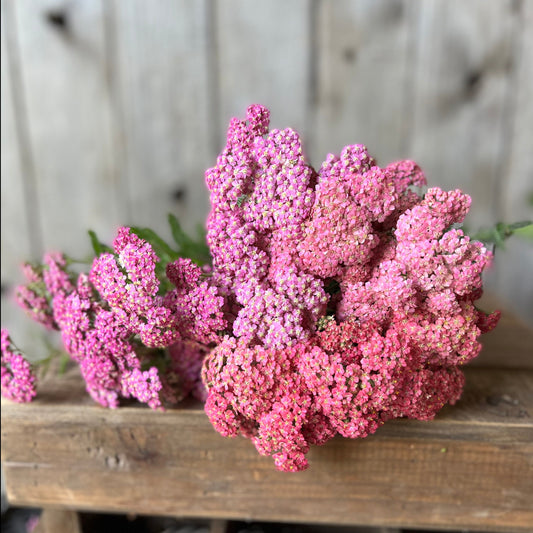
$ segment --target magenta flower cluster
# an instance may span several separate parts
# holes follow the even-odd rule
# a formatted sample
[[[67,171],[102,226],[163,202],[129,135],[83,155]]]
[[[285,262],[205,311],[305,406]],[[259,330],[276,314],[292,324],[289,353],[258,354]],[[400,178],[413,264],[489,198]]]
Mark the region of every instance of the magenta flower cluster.
[[[202,398],[206,395],[200,379],[200,366],[208,344],[216,340],[216,330],[227,326],[221,310],[225,299],[217,294],[217,288],[201,280],[201,270],[189,260],[182,259],[167,265],[168,277],[177,286],[163,295],[159,295],[160,282],[155,273],[158,258],[148,243],[124,227],[119,229],[112,253],[103,253],[96,257],[89,272],[76,275],[69,271],[66,258],[60,254],[47,254],[41,267],[24,266],[28,284],[17,289],[18,301],[34,319],[51,329],[59,329],[65,349],[78,364],[88,392],[94,400],[106,407],[117,407],[121,398],[133,398],[154,408],[162,408],[164,404],[173,404],[190,392]],[[187,341],[192,338],[193,346]]]
[[[1,328],[1,381],[2,395],[13,401],[20,403],[26,403],[32,400],[36,394],[36,379],[30,364],[13,344],[7,329]]]
[[[381,169],[363,145],[346,146],[339,155],[329,155],[317,173],[305,160],[299,135],[291,129],[269,131],[269,110],[256,104],[248,108],[247,120],[231,119],[226,146],[206,176],[212,208],[207,221],[207,239],[213,264],[201,267],[186,257],[161,262],[152,245],[128,228],[120,228],[111,251],[97,254],[89,273],[74,274],[62,254],[48,254],[40,267],[25,266],[28,285],[18,288],[19,303],[46,328],[60,330],[65,348],[80,367],[90,395],[103,406],[117,407],[121,398],[134,398],[156,409],[192,394],[205,402],[205,410],[215,429],[225,436],[245,435],[261,454],[272,456],[278,469],[293,472],[305,469],[310,445],[322,444],[337,434],[351,438],[366,437],[391,418],[406,417],[431,420],[443,405],[458,400],[465,380],[460,367],[480,353],[479,336],[497,325],[499,313],[485,314],[474,306],[482,291],[481,276],[493,257],[483,244],[472,240],[459,228],[470,207],[470,198],[462,192],[428,188],[422,170],[412,161],[398,161]],[[26,402],[34,393],[34,381],[2,332],[2,385],[13,398]]]
[[[305,161],[298,135],[291,129],[267,131],[269,111],[259,105],[248,108],[247,121],[231,120],[226,146],[214,167],[205,173],[213,207],[208,220],[208,240],[213,256],[213,276],[228,294],[235,317],[232,332],[207,356],[202,373],[208,393],[205,409],[216,430],[227,437],[241,434],[251,439],[260,453],[272,456],[278,469],[293,472],[307,468],[306,454],[311,444],[322,444],[337,434],[353,438],[369,435],[388,419],[405,416],[425,420],[432,418],[445,403],[454,403],[461,394],[464,378],[459,367],[480,353],[479,335],[495,326],[499,314],[486,315],[476,309],[474,302],[481,294],[481,273],[490,263],[492,255],[481,243],[471,241],[457,226],[464,220],[471,199],[459,190],[448,192],[432,187],[423,195],[415,191],[427,182],[420,168],[412,161],[399,161],[381,169],[362,145],[346,146],[339,156],[329,155],[317,174]]]

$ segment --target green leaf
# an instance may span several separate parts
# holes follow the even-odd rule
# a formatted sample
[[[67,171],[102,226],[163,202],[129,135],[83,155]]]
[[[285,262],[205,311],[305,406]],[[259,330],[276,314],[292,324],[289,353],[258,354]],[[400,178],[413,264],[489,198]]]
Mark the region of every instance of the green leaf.
[[[178,246],[178,250],[181,257],[186,257],[201,265],[210,262],[210,254],[209,249],[206,243],[206,232],[202,225],[198,225],[196,229],[197,235],[196,241],[187,235],[182,228],[177,218],[172,214],[168,214],[168,220],[174,241]]]
[[[66,353],[61,353],[58,365],[58,375],[60,376],[64,374],[67,368],[68,362],[69,364],[70,359],[69,355]]]
[[[244,202],[248,199],[249,195],[245,194],[243,194],[237,198],[237,202],[236,202],[238,207],[241,207]]]
[[[177,218],[173,214],[169,213],[167,217],[171,230],[172,236],[175,242],[178,246],[180,250],[188,246],[193,243],[192,238],[191,240],[183,230]]]
[[[157,349],[148,349],[140,355],[141,363],[141,371],[147,371],[152,367],[156,367],[160,374],[164,374],[168,369],[170,361],[167,353],[165,350]]]
[[[100,241],[96,234],[93,230],[88,230],[88,232],[94,252],[96,256],[100,256],[103,253],[114,253],[113,249]]]
[[[516,230],[528,227],[529,226],[533,226],[533,222],[528,220],[529,221],[524,221],[513,223],[509,225],[508,224],[508,228],[512,230]]]
[[[529,224],[521,227],[514,230],[514,233],[519,236],[522,237],[533,240],[533,224]]]
[[[140,238],[148,242],[156,254],[159,258],[161,262],[166,263],[173,261],[179,258],[179,253],[172,249],[166,241],[159,236],[156,232],[149,228],[131,227],[131,231],[137,235]]]
[[[522,221],[514,223],[508,224],[500,222],[495,225],[495,227],[488,229],[482,229],[472,236],[473,239],[481,241],[487,244],[492,244],[497,247],[504,248],[504,241],[515,234],[528,238],[533,238],[533,223],[530,221]]]

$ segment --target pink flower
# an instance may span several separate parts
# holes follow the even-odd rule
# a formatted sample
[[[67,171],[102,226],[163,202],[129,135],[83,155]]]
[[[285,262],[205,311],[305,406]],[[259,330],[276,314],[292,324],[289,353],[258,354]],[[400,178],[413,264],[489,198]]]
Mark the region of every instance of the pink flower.
[[[114,245],[116,256],[105,253],[94,259],[89,278],[95,288],[105,300],[124,326],[131,331],[138,334],[145,345],[153,347],[166,347],[181,337],[175,325],[171,310],[164,306],[162,299],[158,294],[159,282],[155,273],[155,266],[158,260],[150,245],[131,232],[129,228],[124,227],[119,229]]]
[[[205,357],[202,375],[207,391],[206,412],[217,431],[226,436],[241,434],[251,439],[260,453],[272,456],[278,469],[293,472],[307,468],[306,454],[310,444],[322,444],[337,433],[350,438],[365,437],[390,418],[405,416],[426,420],[432,418],[445,403],[454,403],[460,396],[464,380],[460,367],[480,352],[479,334],[494,327],[499,317],[478,312],[473,303],[480,295],[482,273],[493,257],[480,243],[474,242],[453,226],[461,223],[470,207],[470,198],[459,190],[448,192],[432,187],[422,197],[412,189],[426,184],[422,171],[413,161],[399,161],[381,169],[363,145],[346,146],[338,157],[330,154],[317,175],[305,162],[299,137],[292,129],[267,131],[269,111],[256,105],[248,109],[247,122],[233,119],[228,130],[228,142],[215,167],[205,173],[213,207],[208,220],[208,238],[214,261],[213,276],[234,308],[235,318],[227,323],[231,333]]]
[[[7,329],[1,328],[1,388],[3,396],[13,401],[20,403],[26,403],[31,401],[36,395],[36,379],[30,364],[12,343]]]

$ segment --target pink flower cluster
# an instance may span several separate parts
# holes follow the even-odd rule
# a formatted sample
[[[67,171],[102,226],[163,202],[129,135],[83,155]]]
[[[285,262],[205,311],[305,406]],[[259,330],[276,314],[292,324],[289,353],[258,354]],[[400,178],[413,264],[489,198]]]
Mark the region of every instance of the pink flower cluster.
[[[114,245],[115,254],[103,253],[94,260],[90,274],[90,281],[109,306],[117,320],[130,331],[138,335],[145,346],[162,348],[181,338],[179,332],[173,328],[174,322],[171,310],[163,304],[162,297],[158,296],[159,281],[155,274],[155,269],[158,259],[151,246],[125,227],[119,229]]]
[[[36,381],[30,364],[12,343],[8,331],[2,327],[1,332],[1,380],[2,394],[11,400],[20,403],[25,403],[31,401],[36,394],[35,381]]]
[[[201,361],[207,350],[206,345],[217,340],[216,330],[224,330],[226,323],[222,310],[224,299],[218,295],[218,289],[207,281],[201,281],[201,270],[189,260],[179,260],[167,266],[170,280],[176,284],[176,289],[159,296],[160,281],[154,273],[158,259],[150,245],[126,228],[120,228],[114,243],[114,253],[103,253],[96,257],[89,274],[82,273],[77,276],[67,271],[67,259],[59,254],[47,254],[44,265],[39,268],[25,267],[29,283],[18,288],[18,301],[35,319],[51,329],[59,329],[66,352],[78,363],[88,391],[92,398],[103,406],[116,408],[121,398],[134,398],[154,408],[162,408],[164,403],[176,403],[185,393],[194,392],[199,396],[205,395],[199,378]],[[185,342],[192,337],[197,345],[195,349],[190,348]],[[185,355],[176,363],[177,353]],[[168,353],[160,349],[172,346]]]
[[[414,161],[399,161],[380,168],[363,145],[346,146],[338,156],[330,154],[317,173],[305,160],[299,135],[291,129],[269,131],[269,110],[255,104],[247,110],[247,120],[231,119],[226,146],[206,176],[212,207],[207,223],[207,239],[214,264],[201,267],[186,258],[159,260],[151,244],[127,228],[120,228],[111,251],[97,255],[88,274],[73,275],[64,256],[48,253],[42,266],[24,268],[29,284],[18,289],[18,302],[46,328],[60,330],[66,350],[79,364],[90,395],[103,406],[116,407],[121,397],[132,397],[156,409],[190,394],[206,401],[205,410],[217,431],[226,436],[243,435],[251,439],[260,453],[272,456],[278,469],[291,472],[306,469],[309,445],[322,444],[337,434],[351,438],[366,437],[391,417],[431,419],[443,405],[458,400],[465,380],[459,367],[480,353],[479,335],[495,327],[500,314],[484,314],[474,306],[482,291],[481,276],[493,257],[481,243],[470,239],[459,228],[470,207],[470,198],[459,190],[447,192],[435,187],[419,193],[427,180]],[[2,384],[13,398],[26,401],[34,394],[34,382],[2,333]]]
[[[224,314],[225,300],[218,287],[206,278],[202,280],[203,274],[202,270],[189,259],[180,258],[176,261],[167,265],[166,272],[168,278],[176,287],[165,295],[163,301],[166,308],[171,310],[175,328],[180,334],[180,338],[189,338],[205,345],[219,342],[218,332],[224,330],[228,324]]]
[[[306,454],[310,444],[322,444],[336,434],[354,438],[371,434],[387,419],[404,416],[426,420],[432,418],[445,403],[454,403],[461,394],[464,379],[459,367],[480,352],[479,335],[497,325],[498,313],[487,316],[476,309],[474,302],[481,294],[481,273],[490,263],[492,255],[480,242],[471,241],[457,226],[462,222],[470,206],[470,198],[459,190],[448,192],[433,187],[421,196],[415,189],[426,184],[422,170],[412,161],[399,161],[381,169],[362,145],[346,146],[338,157],[330,154],[317,174],[304,160],[299,137],[292,129],[267,131],[269,112],[260,106],[249,107],[246,121],[231,120],[226,147],[205,177],[211,193],[212,210],[208,220],[208,240],[213,256],[213,276],[227,292],[234,318],[232,330],[204,361],[203,377],[207,390],[206,412],[215,427],[222,435],[250,437],[261,454],[272,455],[279,470],[295,471],[307,468]]]
[[[304,222],[310,215],[315,199],[316,172],[305,162],[298,134],[292,130],[274,130],[268,134],[269,112],[263,107],[255,105],[248,109],[248,124],[235,118],[230,123],[226,148],[218,158],[216,166],[206,172],[206,182],[211,194],[212,209],[207,222],[207,237],[213,259],[214,279],[227,291],[237,310],[232,333],[249,343],[258,342],[281,349],[309,335],[326,308],[327,296],[319,277],[299,267],[297,245],[304,237]]]

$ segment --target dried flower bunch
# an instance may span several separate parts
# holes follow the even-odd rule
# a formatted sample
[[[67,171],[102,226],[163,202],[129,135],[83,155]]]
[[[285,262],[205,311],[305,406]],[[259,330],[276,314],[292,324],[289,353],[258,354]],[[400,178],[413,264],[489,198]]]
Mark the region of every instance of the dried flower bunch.
[[[132,397],[156,409],[176,402],[189,392],[206,401],[205,410],[216,430],[226,436],[243,435],[251,439],[260,453],[272,456],[278,469],[295,472],[307,468],[306,455],[311,444],[323,444],[337,434],[352,438],[368,436],[387,420],[398,416],[429,420],[447,403],[454,403],[461,394],[464,378],[460,368],[480,352],[479,335],[495,327],[500,314],[485,314],[474,306],[482,291],[481,275],[493,256],[482,243],[468,238],[459,227],[468,211],[471,199],[462,192],[430,188],[423,194],[416,191],[427,183],[421,170],[413,161],[402,161],[380,168],[363,145],[346,146],[338,157],[330,154],[317,173],[305,160],[298,134],[291,129],[269,131],[269,111],[257,104],[248,108],[247,121],[231,120],[226,146],[206,176],[212,207],[207,223],[207,241],[213,264],[204,263],[171,217],[178,252],[147,230],[120,228],[111,250],[93,238],[96,255],[88,274],[73,274],[64,255],[48,253],[42,266],[25,268],[28,284],[19,288],[18,299],[36,321],[60,331],[66,351],[78,362],[90,395],[103,406],[118,407],[120,398]],[[17,401],[29,401],[36,387],[28,366],[2,331],[2,392]]]

